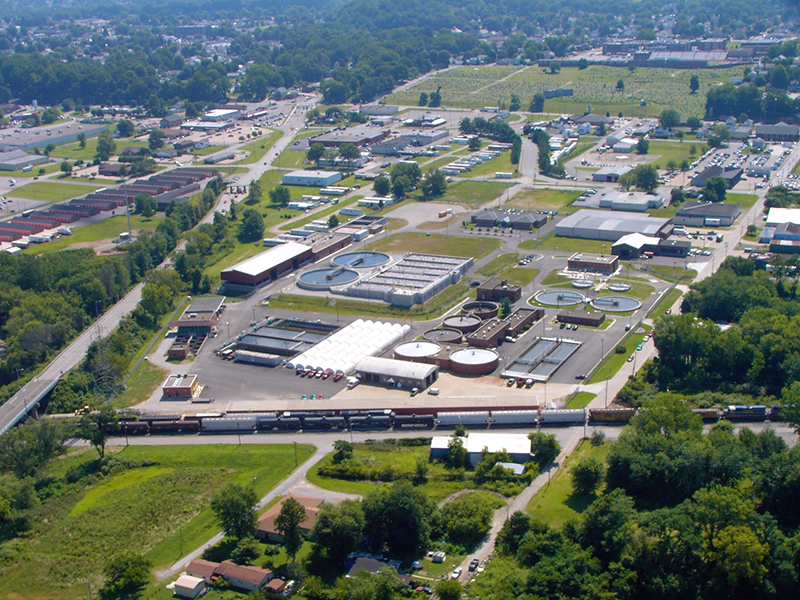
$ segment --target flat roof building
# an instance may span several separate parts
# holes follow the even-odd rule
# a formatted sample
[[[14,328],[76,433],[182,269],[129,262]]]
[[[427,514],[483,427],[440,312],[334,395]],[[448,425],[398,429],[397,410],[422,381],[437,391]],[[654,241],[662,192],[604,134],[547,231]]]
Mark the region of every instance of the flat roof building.
[[[507,452],[514,463],[523,464],[530,461],[533,457],[531,453],[531,442],[526,434],[490,433],[482,433],[470,432],[467,436],[459,438],[467,451],[469,463],[474,467],[480,463],[484,449],[490,453]],[[431,441],[431,459],[435,460],[443,458],[447,454],[452,436],[434,436]]]
[[[502,301],[505,297],[511,301],[514,302],[520,299],[522,288],[516,285],[508,285],[508,278],[492,278],[481,284],[477,289],[477,300],[486,300],[496,302]]]
[[[222,281],[231,286],[252,289],[277,279],[283,275],[294,270],[311,259],[313,252],[311,247],[295,242],[289,241],[273,247],[266,251],[221,272]]]
[[[705,226],[731,226],[741,212],[741,208],[739,204],[727,203],[717,203],[698,201],[687,201],[678,209],[674,218],[675,225],[686,225],[698,227]]]
[[[309,144],[320,143],[326,147],[338,147],[346,143],[351,143],[359,147],[378,143],[385,139],[389,134],[389,130],[372,127],[364,127],[350,128],[343,130],[332,130],[309,139]]]
[[[47,156],[37,155],[30,155],[20,149],[15,149],[4,152],[0,152],[0,170],[5,171],[13,171],[21,169],[28,166],[32,166],[46,163],[50,160]]]
[[[617,256],[611,255],[599,255],[576,252],[568,260],[568,269],[573,271],[592,272],[602,273],[609,275],[617,271],[619,261]]]
[[[282,175],[282,185],[294,185],[312,187],[327,187],[343,179],[341,173],[333,171],[311,170],[299,170]]]
[[[671,219],[655,217],[645,214],[617,211],[609,211],[584,209],[566,217],[555,226],[555,236],[562,237],[616,241],[622,237],[631,233],[641,233],[645,235],[661,237],[667,237],[673,228]]]
[[[557,314],[557,322],[596,327],[601,325],[605,319],[605,314],[601,312],[589,312],[577,310],[564,310]]]
[[[800,127],[793,125],[789,125],[784,122],[780,122],[774,125],[757,125],[755,129],[755,136],[768,141],[797,141],[800,136]]]
[[[356,372],[360,377],[362,382],[378,385],[385,385],[405,389],[417,388],[421,390],[426,388],[433,384],[438,377],[439,366],[413,362],[369,356],[360,360],[356,366]]]
[[[644,212],[649,209],[656,209],[661,208],[664,204],[664,199],[660,196],[656,194],[649,194],[641,192],[610,192],[600,198],[599,204],[600,208],[608,209],[616,211]]]
[[[178,327],[178,335],[208,335],[216,330],[219,324],[219,318],[224,309],[225,296],[213,296],[215,297],[196,298],[177,320],[171,322],[170,327]]]
[[[767,227],[776,227],[779,225],[786,223],[790,223],[800,225],[800,209],[796,208],[780,208],[774,207],[769,209],[766,224]]]
[[[628,165],[624,165],[619,167],[602,167],[593,173],[592,176],[593,181],[604,182],[617,182],[622,175],[629,173],[634,169]]]
[[[199,383],[197,375],[193,374],[171,374],[162,387],[162,393],[165,398],[190,398],[196,395]]]

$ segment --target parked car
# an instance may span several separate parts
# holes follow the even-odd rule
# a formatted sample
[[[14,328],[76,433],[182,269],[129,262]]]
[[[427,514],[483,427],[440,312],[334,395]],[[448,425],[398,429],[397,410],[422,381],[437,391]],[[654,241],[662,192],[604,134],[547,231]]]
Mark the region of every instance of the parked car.
[[[478,559],[473,559],[470,563],[468,569],[469,572],[475,571],[478,567],[479,563]]]
[[[463,571],[461,567],[456,567],[451,574],[451,578],[454,579],[458,579],[461,575]]]

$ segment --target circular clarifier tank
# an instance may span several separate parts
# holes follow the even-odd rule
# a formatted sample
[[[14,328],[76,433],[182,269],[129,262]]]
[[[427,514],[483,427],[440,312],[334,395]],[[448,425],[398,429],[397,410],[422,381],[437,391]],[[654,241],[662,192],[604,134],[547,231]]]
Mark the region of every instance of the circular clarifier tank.
[[[423,338],[428,341],[442,343],[457,343],[461,341],[463,333],[456,329],[440,328],[442,329],[435,329],[429,330],[423,333]]]
[[[353,282],[359,277],[358,273],[352,270],[341,267],[336,268],[318,269],[304,273],[298,278],[297,283],[300,288],[311,290],[328,290],[332,287],[347,284]]]
[[[465,348],[454,351],[450,355],[450,369],[455,373],[465,375],[485,375],[490,373],[496,369],[499,361],[499,356],[495,351],[482,348]]]
[[[496,303],[488,301],[474,301],[463,304],[461,313],[471,313],[483,320],[494,318],[499,313],[499,305]]]
[[[586,289],[590,288],[594,285],[592,281],[584,280],[574,280],[572,283],[572,287],[580,289]]]
[[[332,260],[332,264],[336,266],[342,266],[350,268],[365,269],[381,265],[387,263],[390,259],[389,255],[378,252],[368,252],[355,252],[347,253],[337,256]]]
[[[618,296],[606,296],[595,299],[591,303],[592,307],[605,312],[624,312],[633,311],[639,309],[642,305],[640,301],[634,298]]]
[[[613,283],[608,285],[608,290],[619,293],[620,292],[627,292],[631,290],[631,285],[626,283]]]
[[[461,314],[448,317],[444,319],[443,324],[444,327],[450,329],[455,329],[464,333],[469,333],[478,329],[481,322],[480,318],[471,314]]]
[[[570,291],[551,290],[542,292],[535,296],[535,300],[541,304],[544,304],[549,306],[574,305],[581,303],[585,301],[585,297],[581,293]]]
[[[415,361],[419,361],[437,354],[442,350],[439,344],[422,340],[424,341],[415,341],[402,343],[395,347],[393,356],[397,359]]]

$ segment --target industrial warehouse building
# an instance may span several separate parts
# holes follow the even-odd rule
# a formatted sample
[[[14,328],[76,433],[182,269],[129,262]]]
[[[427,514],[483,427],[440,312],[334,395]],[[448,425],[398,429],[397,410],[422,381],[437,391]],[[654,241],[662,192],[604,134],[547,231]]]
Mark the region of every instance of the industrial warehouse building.
[[[514,463],[523,464],[532,460],[531,447],[531,442],[526,434],[488,433],[480,433],[470,432],[467,436],[459,438],[467,451],[469,463],[473,466],[479,465],[484,449],[490,453],[507,452]],[[434,436],[431,441],[430,460],[440,460],[447,455],[453,437],[447,436]]]
[[[364,127],[345,129],[344,131],[335,129],[321,134],[309,139],[309,144],[320,143],[327,148],[337,148],[346,143],[351,143],[360,147],[377,143],[385,139],[389,134],[389,130],[379,129],[364,126]]]
[[[645,236],[641,234],[631,234],[622,238],[613,244],[612,249],[612,254],[619,257],[624,260],[635,259],[643,255],[650,253],[654,256],[664,256],[681,258],[686,257],[691,246],[690,242],[686,240],[665,240],[660,238]]]
[[[699,188],[705,187],[709,179],[713,177],[720,177],[725,180],[729,189],[733,188],[740,181],[744,171],[740,168],[734,168],[724,169],[720,166],[716,165],[711,165],[705,169],[691,180],[692,185]]]
[[[296,269],[312,259],[312,248],[296,242],[289,241],[281,244],[221,272],[221,278],[225,285],[235,290],[251,290],[277,279],[283,275]]]
[[[602,167],[597,171],[592,174],[593,181],[604,182],[611,182],[616,183],[622,175],[629,173],[634,169],[628,165],[624,165],[619,167]]]
[[[294,185],[312,187],[323,187],[331,185],[341,180],[343,176],[339,172],[315,170],[298,170],[282,175],[282,185]]]
[[[616,211],[644,212],[649,209],[658,209],[665,205],[664,200],[660,195],[638,192],[610,192],[600,198],[599,204],[600,208]]]
[[[516,230],[530,230],[541,227],[547,223],[547,216],[542,214],[537,214],[526,212],[507,210],[482,210],[471,215],[471,221],[475,226],[484,228],[501,227],[509,227]]]
[[[650,236],[667,238],[672,228],[672,219],[653,217],[647,214],[583,209],[565,218],[555,226],[555,236],[562,237],[615,241],[626,235],[633,233],[640,233]]]
[[[360,360],[356,366],[356,372],[362,382],[406,389],[416,388],[420,390],[427,388],[437,380],[439,371],[439,366],[370,356]]]
[[[780,122],[774,125],[756,125],[755,132],[756,137],[769,141],[797,141],[800,137],[800,127],[793,125],[789,125],[783,122]]]
[[[741,212],[741,208],[739,204],[717,203],[698,201],[688,201],[678,209],[674,218],[675,225],[686,225],[698,227],[707,226],[728,226],[732,225]]]
[[[32,166],[47,163],[49,160],[47,156],[37,155],[30,155],[20,149],[16,149],[4,152],[0,152],[0,170],[5,171],[13,171],[21,169],[28,166]]]
[[[103,124],[99,125],[82,123],[78,124],[72,122],[27,129],[21,129],[13,134],[0,139],[0,152],[15,150],[31,151],[37,148],[43,148],[49,144],[58,145],[76,140],[82,132],[88,138],[96,136],[103,130],[107,130],[110,126]]]
[[[576,252],[568,259],[568,268],[570,271],[589,272],[594,272],[609,275],[613,274],[617,270],[619,262],[618,257],[613,255],[599,255]]]

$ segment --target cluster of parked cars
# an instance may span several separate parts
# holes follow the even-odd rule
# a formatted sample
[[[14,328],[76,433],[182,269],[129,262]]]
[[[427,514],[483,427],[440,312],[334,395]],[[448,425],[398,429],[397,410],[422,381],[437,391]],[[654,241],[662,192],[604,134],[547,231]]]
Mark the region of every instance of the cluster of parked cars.
[[[342,379],[344,375],[341,371],[335,372],[331,368],[326,369],[309,367],[310,368],[298,367],[296,370],[296,375],[302,377],[322,379],[327,379],[331,378],[335,383]]]
[[[576,324],[568,324],[564,322],[560,323],[560,329],[573,330],[578,330],[579,328],[580,327]]]

